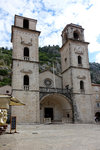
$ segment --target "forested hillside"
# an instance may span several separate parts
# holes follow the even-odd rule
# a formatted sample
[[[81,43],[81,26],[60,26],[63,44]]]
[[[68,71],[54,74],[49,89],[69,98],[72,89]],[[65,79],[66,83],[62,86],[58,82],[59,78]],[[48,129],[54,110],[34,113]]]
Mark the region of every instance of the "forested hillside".
[[[61,71],[61,62],[60,57],[59,46],[57,45],[55,46],[46,46],[41,48],[40,46],[39,51],[39,57],[40,65],[39,66],[40,72],[44,70],[48,70],[46,69],[53,71],[53,67],[56,74],[59,74]]]
[[[90,63],[90,67],[91,79],[93,83],[95,83],[100,84],[100,64],[98,63]]]
[[[12,57],[12,49],[8,50],[7,48],[0,48],[0,86],[9,85],[11,84],[11,71]]]
[[[39,67],[39,71],[42,72],[44,70],[49,70],[53,71],[53,68],[56,74],[60,74],[61,72],[61,60],[60,56],[59,47],[58,45],[55,46],[49,46],[39,47],[39,60],[40,62]],[[9,85],[11,85],[11,78],[12,70],[11,72],[12,56],[12,49],[4,48],[0,48],[0,86]],[[90,69],[92,82],[95,83],[100,84],[100,64],[96,63],[90,63]]]

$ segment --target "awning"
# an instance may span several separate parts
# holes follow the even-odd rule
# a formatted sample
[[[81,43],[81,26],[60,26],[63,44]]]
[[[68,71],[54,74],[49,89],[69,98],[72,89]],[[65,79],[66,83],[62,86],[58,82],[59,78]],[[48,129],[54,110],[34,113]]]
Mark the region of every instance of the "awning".
[[[26,105],[24,103],[20,102],[17,98],[13,97],[11,97],[10,100],[10,105],[13,106],[17,106]]]
[[[23,103],[19,100],[17,98],[6,95],[0,95],[0,109],[9,109],[9,105],[12,106],[17,106],[26,105]]]

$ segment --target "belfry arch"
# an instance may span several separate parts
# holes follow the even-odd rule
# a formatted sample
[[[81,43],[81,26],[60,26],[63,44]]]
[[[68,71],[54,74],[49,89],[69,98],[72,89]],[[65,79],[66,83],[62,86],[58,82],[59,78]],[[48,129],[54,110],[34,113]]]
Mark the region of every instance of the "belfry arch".
[[[40,117],[41,123],[44,123],[44,119],[46,118],[50,118],[51,120],[51,122],[56,122],[71,123],[73,122],[73,109],[72,104],[69,99],[65,96],[61,94],[55,93],[51,94],[48,94],[41,98],[40,103],[40,112],[41,116]]]

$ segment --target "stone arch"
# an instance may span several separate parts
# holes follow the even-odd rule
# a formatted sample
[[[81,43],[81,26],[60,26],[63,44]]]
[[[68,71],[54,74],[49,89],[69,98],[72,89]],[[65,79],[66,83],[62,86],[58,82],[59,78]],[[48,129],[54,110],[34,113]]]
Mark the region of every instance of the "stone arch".
[[[29,57],[29,48],[28,47],[24,47],[24,50],[23,55]]]
[[[29,76],[28,75],[24,75],[24,80],[23,78],[24,85],[29,85]]]
[[[84,90],[84,83],[81,79],[80,84],[80,89],[83,90]]]
[[[29,76],[28,75],[24,75],[23,80],[24,91],[25,90],[29,90]]]
[[[40,101],[40,115],[41,123],[45,122],[44,121],[44,118],[51,118],[51,121],[54,122],[61,122],[72,123],[73,121],[73,109],[71,101],[65,96],[61,94],[53,93],[55,94],[50,94],[46,95],[43,97],[42,98]],[[46,113],[47,110],[47,115]],[[51,114],[49,113],[52,112]]]
[[[28,29],[29,29],[29,20],[28,19],[24,19],[23,22],[23,28]]]
[[[80,32],[77,30],[76,30],[73,32],[73,36],[75,40],[79,40],[80,38]]]
[[[82,58],[79,54],[78,59],[78,64],[81,65],[82,65]]]
[[[95,115],[95,120],[96,122],[100,122],[100,112],[96,112]]]

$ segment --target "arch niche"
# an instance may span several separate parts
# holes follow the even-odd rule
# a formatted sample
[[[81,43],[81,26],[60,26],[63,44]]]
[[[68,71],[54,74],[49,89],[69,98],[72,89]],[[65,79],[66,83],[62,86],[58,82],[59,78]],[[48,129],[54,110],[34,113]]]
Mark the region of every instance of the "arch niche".
[[[72,105],[70,101],[70,100],[67,99],[66,96],[65,96],[61,94],[56,94],[56,93],[54,94],[49,94],[43,97],[40,101],[40,117],[41,123],[44,123],[44,119],[47,118],[51,118],[51,121],[54,122],[72,123],[73,121],[73,114]]]
[[[96,122],[100,122],[100,112],[96,112],[95,115],[96,118],[95,119]]]

